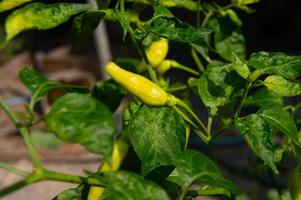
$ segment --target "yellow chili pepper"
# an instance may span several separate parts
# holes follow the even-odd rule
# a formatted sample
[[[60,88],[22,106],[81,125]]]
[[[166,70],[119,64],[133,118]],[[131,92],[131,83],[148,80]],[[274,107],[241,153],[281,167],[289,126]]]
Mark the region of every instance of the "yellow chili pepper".
[[[187,148],[189,142],[190,132],[190,127],[187,123],[185,126],[186,135],[185,148]]]
[[[171,68],[172,60],[164,60],[157,66],[156,70],[159,75],[161,75],[165,74],[165,72],[169,70]]]
[[[167,55],[168,51],[168,40],[164,38],[160,38],[159,40],[152,43],[148,48],[146,52],[146,55],[152,67],[155,68],[164,60]],[[144,61],[141,61],[139,65],[137,67],[137,72],[140,73],[146,70],[146,65]]]
[[[296,167],[292,172],[289,177],[288,180],[288,187],[293,200],[301,200],[301,175],[299,169],[299,167]]]
[[[112,155],[112,165],[110,165],[106,162],[105,162],[99,167],[98,171],[101,172],[114,171],[118,170],[122,162],[122,161],[126,155],[128,150],[128,144],[124,141],[120,139],[117,139],[114,145]],[[98,200],[102,195],[105,189],[101,187],[98,187],[92,186],[89,191],[87,200]]]
[[[162,106],[167,105],[172,106],[176,104],[178,100],[172,95],[167,93],[161,88],[157,85],[148,79],[142,76],[125,70],[121,68],[114,63],[113,62],[109,62],[105,67],[106,71],[118,84],[141,100],[144,104],[151,106]]]

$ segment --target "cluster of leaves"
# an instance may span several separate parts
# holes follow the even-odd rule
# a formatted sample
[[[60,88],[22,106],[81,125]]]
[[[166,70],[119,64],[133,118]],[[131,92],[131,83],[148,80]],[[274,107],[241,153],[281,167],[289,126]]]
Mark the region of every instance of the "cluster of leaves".
[[[13,11],[6,19],[4,28],[6,35],[0,44],[2,48],[21,32],[32,29],[40,30],[53,28],[65,22],[75,15],[72,33],[73,48],[77,49],[94,30],[102,19],[118,21],[124,30],[124,37],[130,36],[143,57],[143,46],[160,37],[166,37],[169,41],[183,43],[192,49],[193,56],[201,75],[192,77],[178,90],[173,90],[179,96],[192,102],[192,96],[187,97],[187,91],[193,91],[207,108],[209,118],[207,128],[210,142],[222,131],[211,132],[212,119],[220,123],[220,130],[226,130],[232,126],[244,137],[250,148],[274,173],[279,174],[277,166],[283,158],[279,155],[279,151],[294,154],[300,152],[300,131],[295,122],[295,112],[301,104],[285,106],[283,98],[301,95],[301,83],[297,79],[301,74],[301,56],[292,56],[278,52],[254,52],[247,60],[245,40],[240,28],[243,24],[233,9],[253,12],[248,5],[256,2],[256,0],[232,0],[229,4],[221,6],[214,2],[201,2],[190,0],[169,0],[149,1],[139,0],[119,1],[115,6],[109,1],[97,0],[98,8],[94,9],[85,4],[67,3],[46,4],[40,3],[27,3],[31,0],[18,1],[2,0],[0,4],[0,12],[12,9],[24,3],[28,4]],[[151,107],[144,105],[134,98],[123,111],[123,129],[121,135],[133,148],[133,153],[139,161],[139,171],[133,170],[110,172],[88,175],[101,181],[108,191],[103,199],[182,199],[202,195],[217,195],[231,198],[241,193],[237,186],[222,175],[216,163],[201,153],[193,150],[186,149],[185,145],[187,124],[182,117],[170,107]],[[32,99],[29,107],[32,113],[35,104],[53,88],[63,88],[66,94],[54,102],[50,111],[44,118],[48,129],[60,139],[64,141],[82,144],[91,152],[101,155],[110,164],[114,141],[117,136],[113,114],[123,98],[130,95],[112,80],[98,82],[92,91],[86,88],[62,84],[48,79],[33,69],[26,67],[20,73],[20,79],[32,93]],[[187,9],[197,15],[197,26],[183,22],[172,13],[172,7]],[[84,199],[86,186],[81,184],[78,188],[68,190],[58,195],[55,199]],[[141,21],[138,16],[144,6],[155,9],[152,18],[147,21]],[[274,145],[273,138],[279,133],[283,133],[283,144]],[[256,107],[256,112],[241,116],[241,110],[247,107]],[[122,67],[128,67],[136,59],[120,60]],[[169,83],[164,89],[170,91],[176,83]],[[199,185],[197,189],[191,189],[192,184]],[[126,158],[124,165],[132,161]],[[199,20],[203,17],[202,24]]]

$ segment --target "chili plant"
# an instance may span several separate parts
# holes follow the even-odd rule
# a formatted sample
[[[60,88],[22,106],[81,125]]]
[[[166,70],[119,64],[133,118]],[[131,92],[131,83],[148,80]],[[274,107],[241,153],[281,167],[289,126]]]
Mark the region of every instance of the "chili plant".
[[[8,16],[4,24],[5,37],[1,38],[2,49],[18,35],[27,30],[44,30],[53,28],[67,21],[73,16],[72,39],[72,49],[78,49],[95,29],[101,20],[115,21],[121,25],[123,32],[123,40],[129,39],[141,57],[117,59],[107,64],[106,69],[112,80],[99,80],[93,89],[60,83],[47,78],[31,67],[24,67],[20,72],[20,80],[32,92],[32,98],[22,119],[18,116],[0,99],[0,106],[19,130],[23,137],[34,167],[32,172],[24,171],[4,163],[0,163],[0,168],[24,177],[21,181],[0,190],[1,197],[36,182],[46,180],[60,181],[76,183],[78,187],[64,191],[53,199],[125,199],[146,200],[190,199],[199,196],[217,196],[222,199],[239,199],[242,192],[238,186],[222,174],[215,155],[212,143],[221,134],[234,129],[244,138],[251,151],[258,157],[258,161],[275,179],[282,171],[278,168],[282,161],[289,156],[295,158],[296,167],[292,174],[288,185],[293,199],[300,199],[300,121],[295,114],[301,104],[287,105],[284,100],[301,94],[301,85],[298,79],[301,73],[301,56],[295,56],[280,52],[254,52],[247,59],[245,40],[241,30],[242,22],[235,12],[239,10],[249,13],[253,12],[252,6],[257,0],[233,0],[225,4],[215,1],[173,0],[120,0],[116,1],[104,0],[96,0],[98,8],[93,8],[88,5],[68,2],[47,4],[25,0],[21,1],[1,0],[0,5],[0,12],[7,12]],[[41,121],[45,122],[47,129],[63,141],[82,144],[89,151],[102,157],[103,161],[97,172],[81,176],[52,171],[45,168],[32,144],[30,133],[31,127]],[[54,88],[62,88],[66,93],[54,102],[49,112],[42,116],[35,113],[34,106]],[[169,45],[180,43],[191,50],[190,58],[195,64],[195,68],[186,66],[168,56]],[[210,154],[206,155],[189,147],[190,132],[195,133],[208,147]],[[122,130],[117,132],[113,114],[125,96],[132,96],[122,111]],[[175,8],[184,9],[196,16],[194,25],[182,21],[179,16],[175,16]],[[168,80],[174,74],[165,72],[174,70],[180,70],[190,76],[187,80],[180,82]],[[142,20],[138,17],[145,9],[153,9],[153,14],[150,19]],[[198,114],[199,106],[193,106],[193,100],[205,106],[207,113]],[[252,112],[241,112],[251,106]],[[281,142],[275,143],[275,137],[281,138]],[[282,191],[278,188],[280,195]]]

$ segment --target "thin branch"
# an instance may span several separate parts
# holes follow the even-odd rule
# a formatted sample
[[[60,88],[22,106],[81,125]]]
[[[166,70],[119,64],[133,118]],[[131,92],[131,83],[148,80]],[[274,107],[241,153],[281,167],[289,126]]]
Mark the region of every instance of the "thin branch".
[[[205,69],[195,50],[195,49],[192,48],[191,50],[191,54],[193,59],[197,66],[200,72],[205,72]]]
[[[11,193],[24,187],[32,183],[39,181],[38,177],[36,175],[32,174],[30,175],[26,178],[18,182],[13,184],[6,187],[1,190],[0,191],[0,198]]]
[[[14,124],[17,128],[18,126],[19,128],[20,124],[18,120],[13,112],[4,101],[1,97],[0,99],[0,106],[5,113],[7,114],[10,119]]]
[[[34,167],[38,168],[42,168],[42,164],[36,151],[33,145],[30,137],[28,128],[26,127],[21,127],[20,129],[21,135],[22,135],[26,146],[29,154],[33,163]]]
[[[245,89],[242,97],[240,101],[234,116],[236,118],[238,118],[240,114],[243,104],[245,100],[252,85],[253,84],[249,83],[248,84]]]
[[[0,168],[8,172],[10,172],[17,175],[25,177],[29,175],[30,175],[30,173],[26,171],[20,169],[6,163],[0,162]]]

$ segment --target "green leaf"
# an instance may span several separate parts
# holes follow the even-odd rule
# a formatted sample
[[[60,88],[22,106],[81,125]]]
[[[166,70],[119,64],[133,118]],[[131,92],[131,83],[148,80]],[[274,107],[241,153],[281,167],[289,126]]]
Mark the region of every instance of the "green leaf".
[[[245,40],[239,27],[234,24],[233,23],[228,17],[224,17],[226,18],[214,18],[208,21],[208,27],[212,29],[214,33],[214,44],[216,52],[223,58],[228,61],[232,61],[234,60],[233,55],[233,51],[238,56],[243,59],[245,59],[246,55],[246,51]]]
[[[57,88],[61,88],[65,90],[66,91],[72,92],[76,91],[85,93],[89,91],[85,88],[80,86],[65,85],[55,81],[49,80],[41,74],[36,70],[32,68],[26,67],[24,67],[19,73],[19,77],[23,84],[32,92],[32,96],[30,104],[30,107],[33,108],[36,102],[37,102],[43,97],[47,95],[50,90]]]
[[[72,43],[72,49],[75,50],[80,48],[80,47],[88,38],[94,31],[97,27],[100,22],[103,18],[105,14],[105,13],[97,11],[90,11],[80,15],[75,18],[71,31]]]
[[[6,20],[5,24],[5,28],[7,35],[6,41],[10,40],[20,33],[26,30],[34,29],[41,30],[49,29],[57,26],[67,21],[71,16],[89,9],[90,8],[88,4],[64,3],[59,3],[47,5],[42,3],[33,3],[17,10],[10,14]]]
[[[235,126],[244,137],[251,148],[256,155],[263,160],[263,162],[267,165],[276,173],[278,173],[278,171],[275,164],[274,155],[274,147],[272,142],[270,138],[271,136],[270,128],[267,123],[260,115],[256,114],[251,114],[246,117],[242,118],[239,118],[235,120]]]
[[[184,8],[190,10],[197,10],[197,2],[196,2],[192,0],[133,0],[134,2],[139,3],[149,4],[155,6],[161,5],[165,7],[177,7]]]
[[[250,58],[248,64],[256,68],[256,69],[260,69],[262,74],[274,74],[288,78],[293,79],[301,75],[301,56],[290,56],[284,53],[278,52],[260,52],[256,53],[252,53]]]
[[[185,23],[174,17],[168,9],[164,7],[159,6],[155,7],[155,11],[153,19],[151,25],[145,28],[146,32],[150,32],[173,41],[178,42],[182,42],[195,45],[204,47],[208,47],[211,31],[207,29],[200,28],[196,28]]]
[[[178,174],[178,178],[181,180],[182,184],[189,183],[191,184],[194,183],[206,184],[212,187],[219,187],[224,188],[228,190],[232,193],[239,193],[239,190],[235,184],[230,181],[226,179],[221,175],[219,170],[215,163],[208,158],[202,154],[196,151],[192,150],[187,150],[182,152],[182,153],[177,160],[176,166],[176,170]]]
[[[220,195],[224,196],[225,196],[229,198],[231,197],[231,193],[227,190],[223,188],[215,187],[206,187],[204,188],[203,188],[197,191],[197,194],[200,196],[210,196],[214,195],[215,196],[217,195],[222,196]]]
[[[232,21],[233,22],[238,26],[242,26],[242,22],[238,16],[237,15],[235,11],[231,9],[226,9],[228,10],[220,10],[220,12],[223,17],[228,16],[229,16]]]
[[[165,167],[169,168],[175,166],[175,162],[183,149],[185,144],[185,128],[184,123],[180,116],[176,113],[170,108],[166,107],[151,107],[143,106],[137,111],[130,122],[129,129],[129,135],[131,143],[133,146],[142,163],[142,168],[141,170],[143,175],[147,175],[149,173],[153,170],[159,167]]]
[[[107,172],[97,176],[94,178],[98,178],[106,187],[108,191],[108,196],[104,199],[111,200],[168,200],[170,199],[165,191],[161,187],[150,181],[146,180],[142,177],[138,175],[131,172],[121,171],[115,172]]]
[[[244,5],[253,4],[259,2],[259,0],[232,0],[232,3],[236,4],[237,6]]]
[[[30,135],[33,145],[38,148],[40,147],[45,148],[54,148],[59,147],[62,143],[56,136],[49,132],[41,130],[33,130]]]
[[[206,106],[212,108],[216,108],[225,105],[230,102],[232,98],[239,94],[239,90],[243,88],[245,84],[245,80],[240,77],[233,69],[233,64],[226,64],[215,62],[207,66],[207,70],[200,78],[198,84],[198,91],[200,96],[202,100]]]
[[[32,68],[25,66],[19,73],[19,78],[22,82],[32,93],[36,91],[39,86],[49,81],[48,80],[48,79],[41,74],[36,70]]]
[[[73,188],[67,189],[60,193],[55,197],[51,200],[83,200],[87,198],[87,197],[88,187],[84,185],[80,185],[76,188]]]
[[[118,12],[119,11],[114,11],[113,14],[116,18],[122,27],[123,29],[123,40],[124,42],[127,34],[128,31],[129,33],[132,29],[132,28],[130,24],[130,15],[129,17],[128,13]]]
[[[143,104],[139,101],[133,100],[128,106],[124,109],[122,114],[123,124],[125,127],[129,127],[128,126],[131,120],[134,115],[139,109],[142,105]]]
[[[262,109],[258,111],[258,113],[269,125],[269,127],[274,129],[283,133],[289,138],[293,140],[296,144],[300,144],[297,128],[295,123],[289,112],[280,107],[271,107],[269,108],[262,108]]]
[[[233,54],[234,59],[233,66],[234,69],[242,78],[247,79],[249,77],[250,73],[251,73],[247,64],[242,60],[234,53]]]
[[[251,13],[255,11],[255,10],[248,7],[247,5],[252,4],[259,2],[259,0],[232,0],[232,2],[234,5],[236,7],[248,13]]]
[[[104,9],[108,8],[111,1],[112,0],[95,0],[99,9]]]
[[[10,10],[16,7],[31,1],[33,0],[3,0],[1,1],[0,2],[0,13],[5,11]]]
[[[114,80],[110,79],[111,80],[102,80],[97,82],[92,91],[92,96],[104,103],[109,109],[113,112],[117,109],[121,101],[128,93],[117,84]]]
[[[115,129],[115,125],[112,113],[110,111],[105,105],[93,98],[85,94],[71,93],[63,96],[56,101],[54,103],[49,113],[46,117],[46,122],[47,128],[56,134],[58,138],[68,142],[79,143],[85,146],[91,152],[103,155],[106,160],[110,161],[112,152]]]
[[[271,91],[266,88],[262,88],[253,94],[248,96],[244,102],[244,106],[251,106],[266,107],[275,106],[279,107],[283,106],[283,98],[275,93]]]
[[[298,82],[288,80],[280,76],[276,75],[270,75],[264,80],[263,84],[270,90],[279,95],[286,97],[290,97],[294,96],[301,95],[301,84]]]

